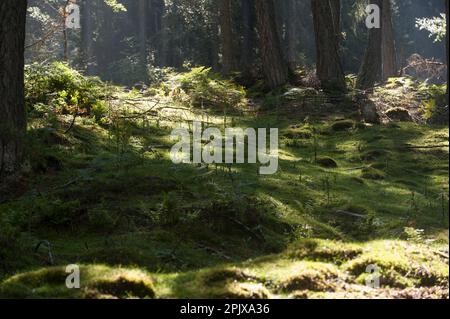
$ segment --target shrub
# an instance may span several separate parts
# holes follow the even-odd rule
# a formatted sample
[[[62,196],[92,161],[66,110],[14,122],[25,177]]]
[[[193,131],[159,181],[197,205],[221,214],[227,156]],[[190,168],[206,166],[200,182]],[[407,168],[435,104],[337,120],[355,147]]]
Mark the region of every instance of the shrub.
[[[29,111],[42,112],[55,111],[59,113],[66,113],[90,114],[93,107],[98,104],[101,96],[101,83],[98,79],[85,77],[77,71],[70,68],[67,64],[59,62],[55,62],[50,64],[42,65],[36,63],[25,66],[25,95],[27,107]]]
[[[237,85],[228,80],[222,79],[219,75],[212,72],[210,68],[198,67],[200,68],[194,68],[189,72],[182,75],[179,79],[179,88],[183,91],[175,92],[174,97],[195,107],[218,108],[236,108],[244,105],[246,93],[243,87]],[[183,92],[188,95],[188,99],[183,99],[182,94]]]

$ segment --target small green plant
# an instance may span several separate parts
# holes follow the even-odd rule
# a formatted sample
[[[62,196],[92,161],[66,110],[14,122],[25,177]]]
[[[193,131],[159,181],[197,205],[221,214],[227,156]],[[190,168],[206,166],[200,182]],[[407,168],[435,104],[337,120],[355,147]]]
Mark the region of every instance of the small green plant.
[[[77,71],[71,68],[67,64],[60,62],[54,62],[54,63],[42,65],[36,63],[25,66],[25,95],[27,107],[29,111],[35,110],[39,112],[46,111],[44,112],[52,111],[64,114],[90,114],[93,107],[98,104],[102,94],[102,88],[100,80],[93,78],[87,78]]]
[[[181,76],[179,80],[180,88],[182,91],[177,95],[177,99],[196,107],[227,109],[238,108],[246,104],[246,94],[244,88],[222,78],[217,74],[212,72],[210,68],[199,67],[191,69],[191,71]],[[188,99],[182,98],[183,92],[188,95]]]
[[[423,243],[424,241],[424,230],[422,229],[416,229],[412,227],[405,227],[404,230],[407,240],[416,243]]]

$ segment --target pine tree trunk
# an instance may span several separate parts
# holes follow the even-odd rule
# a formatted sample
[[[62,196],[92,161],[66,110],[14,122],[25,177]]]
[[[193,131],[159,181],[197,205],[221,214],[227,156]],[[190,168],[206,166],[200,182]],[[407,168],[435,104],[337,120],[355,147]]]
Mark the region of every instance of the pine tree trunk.
[[[382,25],[382,53],[383,75],[383,80],[387,80],[388,78],[397,76],[397,63],[395,43],[394,32],[393,28],[392,13],[391,4],[390,0],[383,0],[383,11],[382,16],[383,20]]]
[[[338,38],[338,43],[340,44],[342,26],[341,25],[341,0],[329,0],[330,6],[331,7],[332,19],[336,37]]]
[[[19,169],[23,158],[23,141],[26,130],[26,121],[24,95],[24,58],[25,36],[25,28],[27,4],[27,0],[1,0],[0,3],[0,182],[3,176],[7,175]]]
[[[265,78],[268,86],[273,89],[284,84],[288,81],[289,72],[288,71],[288,66],[283,56],[278,35],[275,19],[273,0],[257,0],[255,3],[256,14],[257,18],[257,26],[259,38],[262,62]]]
[[[220,60],[219,56],[220,50],[220,34],[219,25],[216,23],[211,23],[210,28],[210,35],[209,39],[210,43],[210,64],[214,72],[220,72]],[[213,7],[211,13],[212,17],[212,21],[218,21],[219,17],[219,11],[217,7]]]
[[[316,43],[316,59],[317,75],[321,83],[322,87],[329,89],[334,89],[345,90],[346,87],[344,74],[340,54],[339,40],[340,28],[340,18],[338,18],[340,10],[336,11],[336,3],[341,2],[338,0],[312,0],[311,4],[312,8]],[[331,2],[334,3],[332,7]]]
[[[358,76],[357,83],[357,89],[365,90],[373,88],[376,82],[381,81],[382,77],[382,37],[383,19],[380,20],[381,26],[380,28],[373,28],[369,30],[369,37],[368,44],[360,71]],[[383,12],[383,8],[382,4],[383,0],[373,0],[372,3],[379,6],[381,14]]]
[[[93,47],[93,30],[92,11],[93,9],[91,5],[91,0],[84,0],[82,4],[82,13],[81,17],[82,31],[81,35],[82,45],[82,60],[85,65],[86,73],[88,75],[94,75],[94,65],[92,49]]]
[[[220,24],[221,28],[222,50],[222,73],[225,75],[229,75],[233,71],[237,70],[237,65],[236,60],[234,56],[235,52],[234,50],[233,35],[232,25],[231,6],[231,0],[221,0],[220,5]]]
[[[139,49],[140,63],[144,75],[147,67],[147,12],[147,0],[138,0],[138,7],[139,13],[138,11],[139,21]],[[145,81],[145,76],[144,79]]]
[[[449,19],[449,0],[443,0],[445,1],[446,19],[446,46],[447,70],[447,74],[449,71],[448,72],[449,59],[449,34],[450,30]],[[449,104],[449,89],[448,80],[447,83],[447,107]]]
[[[242,15],[243,38],[241,50],[241,57],[240,61],[241,69],[247,77],[251,71],[254,58],[254,19],[253,15],[254,11],[254,0],[242,0],[241,17]]]
[[[286,59],[290,69],[295,70],[297,66],[296,45],[297,47],[297,30],[296,25],[297,25],[296,21],[297,17],[295,16],[296,8],[296,0],[286,0],[287,4],[286,20],[287,18],[286,27]]]

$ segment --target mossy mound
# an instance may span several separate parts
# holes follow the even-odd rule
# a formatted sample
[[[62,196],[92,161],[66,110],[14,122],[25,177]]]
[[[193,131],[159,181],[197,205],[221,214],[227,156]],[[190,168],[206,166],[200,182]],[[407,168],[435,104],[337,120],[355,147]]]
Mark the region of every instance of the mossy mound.
[[[316,165],[317,164],[323,167],[330,168],[337,168],[338,166],[337,162],[332,158],[330,157],[325,156],[321,157],[317,157],[316,161]]]
[[[262,284],[250,283],[244,283],[232,282],[222,286],[217,286],[210,289],[208,298],[217,299],[266,299],[270,298],[271,294]]]
[[[369,150],[362,153],[361,158],[362,159],[365,161],[372,161],[378,159],[378,158],[387,156],[389,153],[388,151],[381,149],[376,149],[372,150]]]
[[[323,261],[339,263],[356,257],[362,253],[363,251],[360,246],[346,243],[308,239],[304,239],[293,244],[287,249],[287,257],[301,260],[306,259],[306,260]]]
[[[127,275],[120,275],[114,278],[103,279],[93,283],[92,287],[94,291],[97,291],[99,295],[108,295],[117,297],[122,298],[132,297],[143,298],[155,298],[155,293],[152,281],[148,278],[143,278],[135,277]]]
[[[368,275],[369,277],[368,267],[373,267],[380,273],[380,283],[382,287],[401,288],[443,286],[448,285],[448,277],[449,273],[448,264],[441,259],[438,255],[433,254],[430,250],[423,247],[399,242],[382,241],[378,242],[374,242],[366,246],[363,254],[343,265],[343,269],[355,277],[355,282],[364,286]]]
[[[208,284],[209,283],[215,283],[223,281],[243,281],[250,277],[250,276],[240,269],[238,268],[225,268],[221,269],[216,269],[205,272],[202,276],[203,281]]]
[[[289,129],[285,131],[284,135],[286,138],[293,139],[311,139],[313,135],[312,131],[309,127],[305,126],[300,126],[294,125],[289,128]]]
[[[69,289],[66,285],[66,278],[71,274],[66,272],[64,267],[53,267],[25,273],[14,276],[3,282],[0,286],[0,297],[3,298],[37,299],[42,298],[96,299],[113,298],[154,298],[156,295],[153,282],[149,275],[141,270],[124,268],[111,268],[106,266],[94,265],[87,265],[85,266],[80,266],[80,289]]]
[[[351,120],[341,120],[334,122],[331,126],[331,130],[335,132],[347,131],[354,128],[355,126],[355,122]]]
[[[385,177],[385,173],[380,170],[377,169],[372,167],[368,167],[363,169],[362,169],[360,177],[365,179],[376,180],[383,180]]]
[[[385,114],[388,118],[394,121],[403,122],[411,122],[412,120],[412,118],[410,114],[406,109],[399,107],[395,107],[386,111]]]
[[[299,291],[321,291],[334,290],[336,285],[334,281],[338,278],[339,274],[336,269],[329,265],[325,264],[317,264],[313,267],[303,268],[298,269],[294,269],[294,273],[290,276],[282,281],[281,286],[282,291],[286,292]]]

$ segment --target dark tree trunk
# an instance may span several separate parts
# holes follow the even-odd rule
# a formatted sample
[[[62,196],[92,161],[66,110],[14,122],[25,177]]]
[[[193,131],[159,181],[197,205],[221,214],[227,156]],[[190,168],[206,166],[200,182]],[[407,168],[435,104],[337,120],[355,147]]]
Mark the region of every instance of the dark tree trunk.
[[[338,39],[338,43],[340,46],[341,35],[341,31],[342,27],[341,22],[341,0],[329,0],[330,6],[331,7],[332,19],[335,32],[335,35]]]
[[[382,37],[383,19],[380,20],[381,26],[380,28],[373,28],[369,30],[369,37],[368,44],[360,71],[358,75],[357,84],[357,89],[365,90],[373,88],[376,82],[381,81],[382,77]],[[379,6],[381,14],[383,12],[382,5],[383,0],[373,0],[372,3]]]
[[[446,60],[447,66],[447,72],[448,74],[449,58],[449,32],[450,28],[449,21],[449,0],[445,0],[446,19],[446,54],[447,62]],[[449,91],[448,80],[447,83],[447,106],[449,103]]]
[[[243,38],[241,50],[241,60],[240,58],[241,69],[245,75],[249,75],[251,73],[254,56],[254,40],[255,36],[254,31],[255,26],[254,15],[254,0],[242,0],[242,6],[241,11],[243,30]]]
[[[144,71],[147,67],[147,12],[147,0],[139,0],[138,3],[139,30],[139,54],[141,67]]]
[[[225,75],[229,75],[233,71],[237,70],[237,65],[236,60],[234,55],[235,53],[234,47],[233,38],[231,7],[231,0],[220,0],[220,25],[221,29],[222,49],[222,73]]]
[[[26,121],[24,95],[24,63],[25,29],[27,4],[27,0],[1,0],[0,3],[0,182],[2,177],[19,169],[23,158],[23,140],[26,130]]]
[[[113,21],[114,17],[113,10],[109,6],[102,2],[99,2],[100,10],[104,20],[101,29],[100,45],[96,45],[96,49],[95,56],[98,57],[97,64],[98,62],[98,71],[106,78],[104,79],[113,80],[111,74],[111,65],[114,60],[116,52],[114,42],[114,25]]]
[[[296,54],[297,40],[297,24],[296,22],[298,18],[295,14],[297,8],[296,4],[296,0],[287,0],[286,7],[286,38],[286,59],[290,69],[295,70],[297,66],[297,58]]]
[[[397,76],[397,63],[395,43],[394,32],[393,28],[392,13],[391,4],[390,0],[383,0],[382,25],[382,53],[383,75],[383,80],[387,80],[388,78]]]
[[[156,34],[155,35],[155,47],[156,51],[155,58],[155,63],[161,67],[165,62],[163,58],[164,52],[163,38],[165,25],[164,19],[165,9],[165,0],[157,0],[154,6],[155,10],[155,30]]]
[[[338,12],[336,3],[341,2],[338,0],[312,0],[311,4],[312,8],[316,43],[316,59],[317,75],[321,83],[324,88],[334,88],[342,90],[346,89],[345,79],[340,54],[339,42],[340,26],[340,20]]]
[[[262,62],[265,78],[268,86],[273,89],[284,84],[288,81],[289,72],[288,71],[288,65],[284,59],[280,44],[276,25],[273,0],[259,0],[255,2],[255,6],[257,19],[257,26],[259,38]]]
[[[219,56],[220,50],[220,44],[219,25],[216,23],[211,23],[210,27],[210,31],[211,33],[209,38],[210,44],[210,53],[209,51],[210,59],[210,64],[214,72],[220,72],[220,60]],[[213,16],[212,21],[217,21],[219,18],[219,13],[217,7],[213,7],[211,12],[212,16]]]
[[[94,62],[92,50],[93,46],[93,28],[92,11],[93,9],[91,5],[91,0],[84,0],[82,4],[82,13],[81,17],[82,31],[81,38],[82,36],[82,60],[85,65],[84,65],[87,75],[94,75]]]

